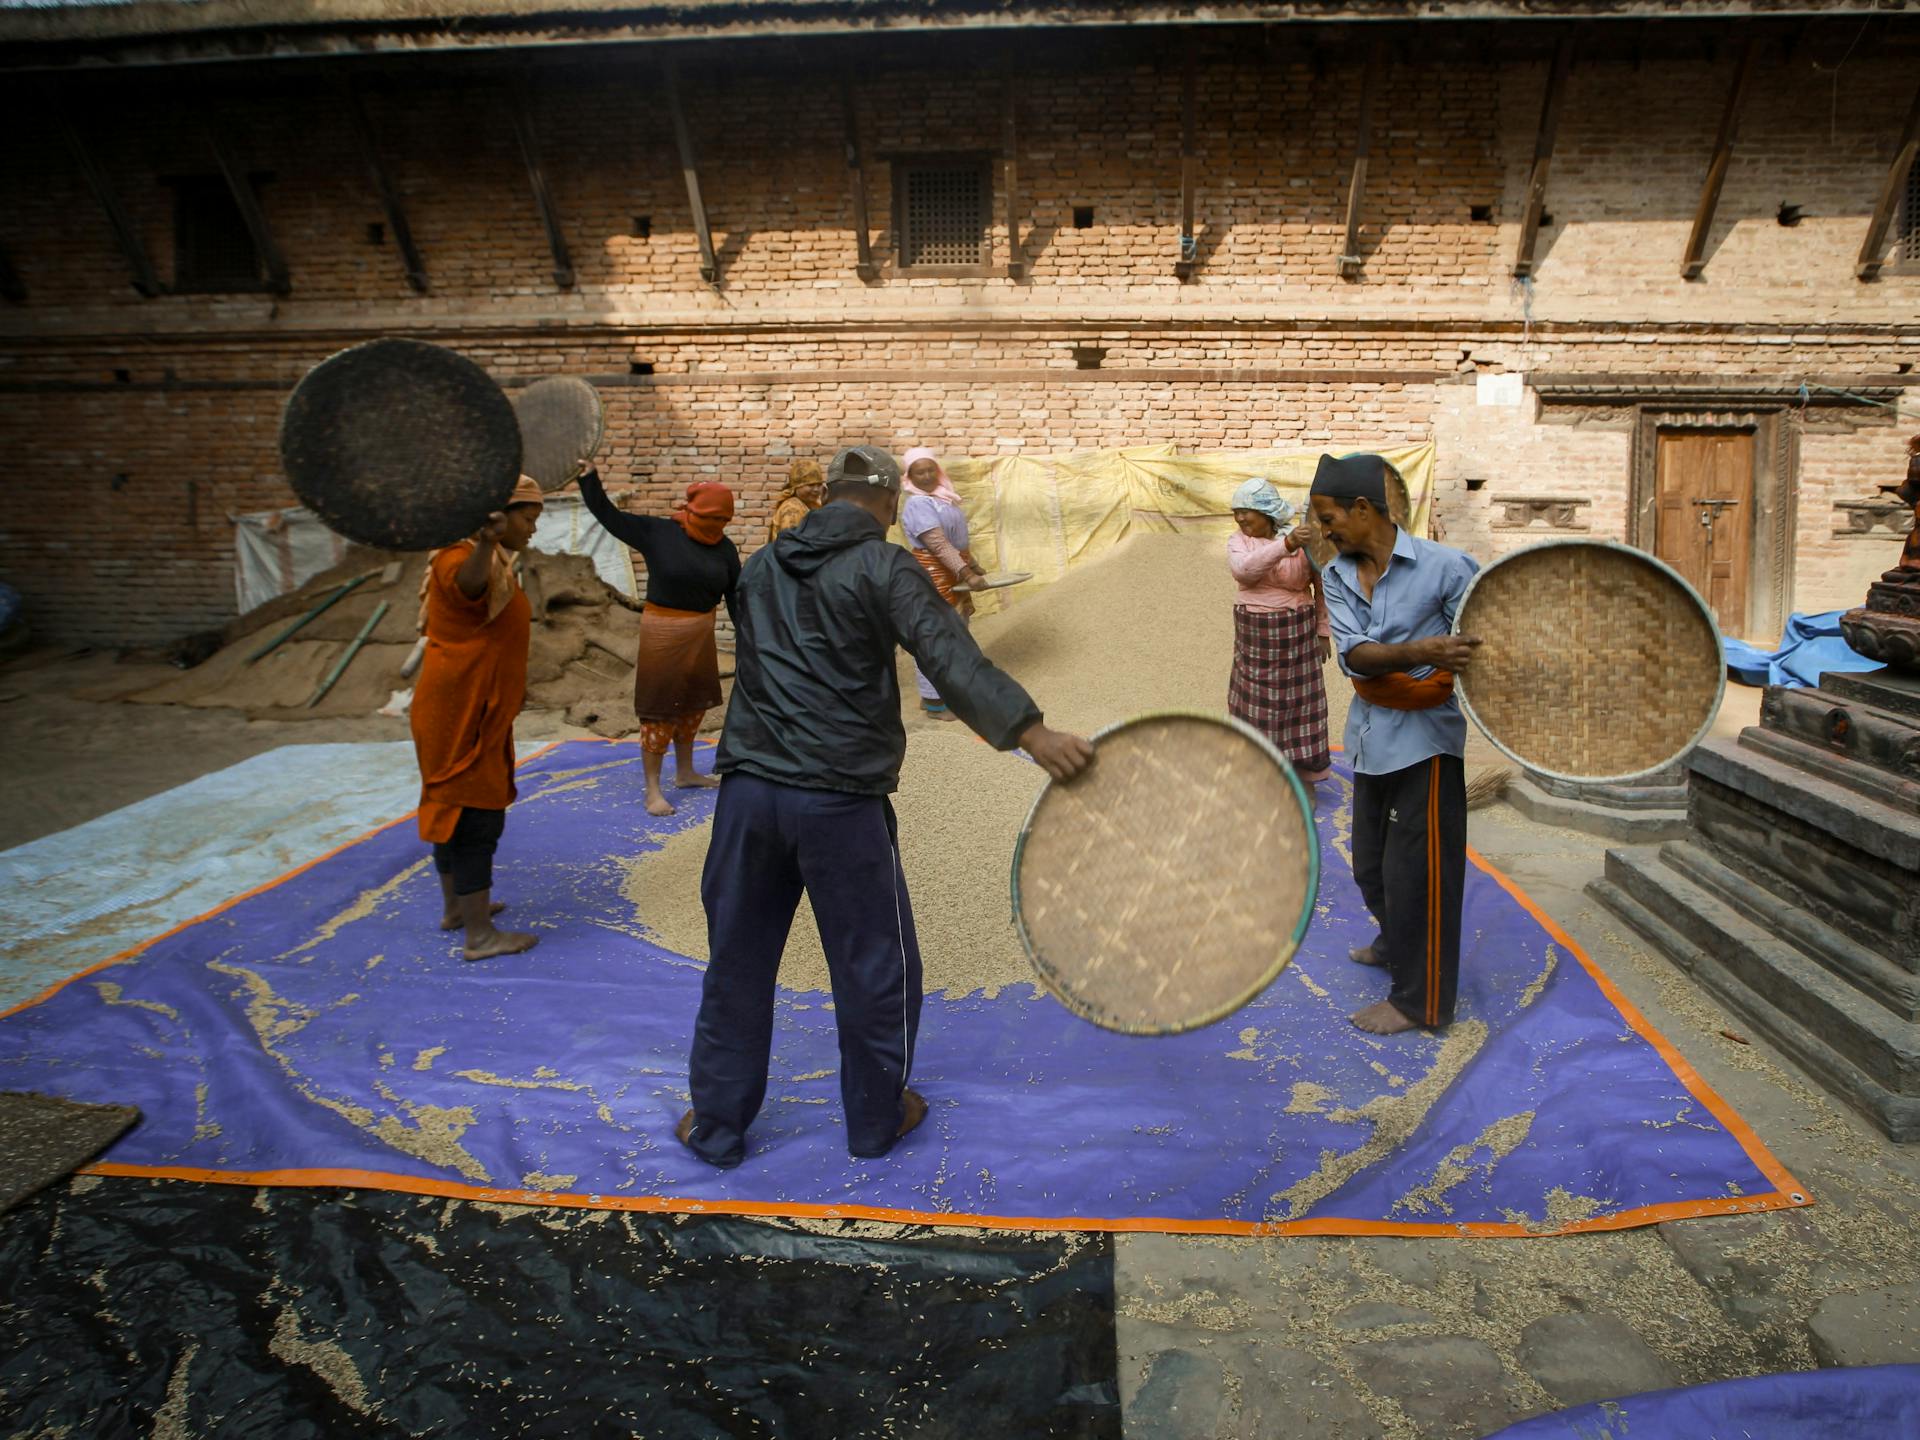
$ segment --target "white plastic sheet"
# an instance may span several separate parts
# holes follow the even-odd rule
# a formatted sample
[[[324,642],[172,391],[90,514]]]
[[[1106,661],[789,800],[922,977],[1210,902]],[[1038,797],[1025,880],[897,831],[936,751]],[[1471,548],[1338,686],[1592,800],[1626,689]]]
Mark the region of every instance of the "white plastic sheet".
[[[245,613],[262,604],[296,590],[315,575],[342,562],[349,543],[326,527],[304,506],[234,515],[236,553],[235,574],[238,613]]]
[[[342,562],[349,543],[330,531],[304,506],[232,516],[236,538],[236,601],[242,614],[274,598],[295,591],[315,575]],[[534,547],[551,554],[585,554],[605,581],[630,598],[637,593],[629,550],[594,521],[577,494],[548,496],[540,521]]]

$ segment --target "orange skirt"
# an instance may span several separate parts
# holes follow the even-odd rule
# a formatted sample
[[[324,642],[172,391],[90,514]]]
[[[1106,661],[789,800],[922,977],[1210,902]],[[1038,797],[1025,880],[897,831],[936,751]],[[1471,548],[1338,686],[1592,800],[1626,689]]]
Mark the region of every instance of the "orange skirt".
[[[689,714],[719,707],[721,701],[714,611],[688,612],[648,603],[643,610],[636,668],[634,708],[637,719],[643,722],[676,721]]]
[[[968,617],[975,611],[972,592],[956,589],[954,578],[932,553],[919,547],[910,551],[926,572],[942,599]],[[961,554],[968,564],[976,564],[969,550]]]

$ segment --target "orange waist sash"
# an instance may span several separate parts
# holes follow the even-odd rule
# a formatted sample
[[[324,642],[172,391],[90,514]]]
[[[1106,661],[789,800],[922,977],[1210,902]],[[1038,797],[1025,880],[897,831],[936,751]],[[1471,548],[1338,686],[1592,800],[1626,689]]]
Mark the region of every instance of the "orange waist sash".
[[[1410,711],[1434,708],[1447,702],[1453,694],[1454,677],[1451,672],[1435,670],[1427,676],[1416,678],[1405,672],[1390,672],[1373,676],[1351,677],[1356,694],[1368,703],[1397,710]]]

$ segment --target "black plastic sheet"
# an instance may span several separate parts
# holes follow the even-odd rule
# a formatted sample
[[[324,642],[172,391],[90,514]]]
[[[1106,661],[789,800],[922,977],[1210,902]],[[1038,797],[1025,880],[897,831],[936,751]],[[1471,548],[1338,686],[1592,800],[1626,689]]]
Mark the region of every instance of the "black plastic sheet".
[[[0,1229],[0,1432],[29,1435],[274,1437],[515,1436],[1120,1436],[1109,1237],[906,1231],[888,1240],[736,1219],[508,1208],[390,1192],[251,1189],[144,1180],[84,1180],[29,1200]]]

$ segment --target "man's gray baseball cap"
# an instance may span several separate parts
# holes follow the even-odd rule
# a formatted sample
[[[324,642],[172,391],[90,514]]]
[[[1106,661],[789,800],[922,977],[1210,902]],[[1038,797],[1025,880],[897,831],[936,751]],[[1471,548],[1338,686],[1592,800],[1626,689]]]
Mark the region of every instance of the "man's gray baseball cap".
[[[891,492],[899,492],[902,488],[902,476],[899,463],[891,454],[877,446],[861,445],[843,449],[834,456],[827,467],[826,478],[828,485],[849,481],[857,481]]]

